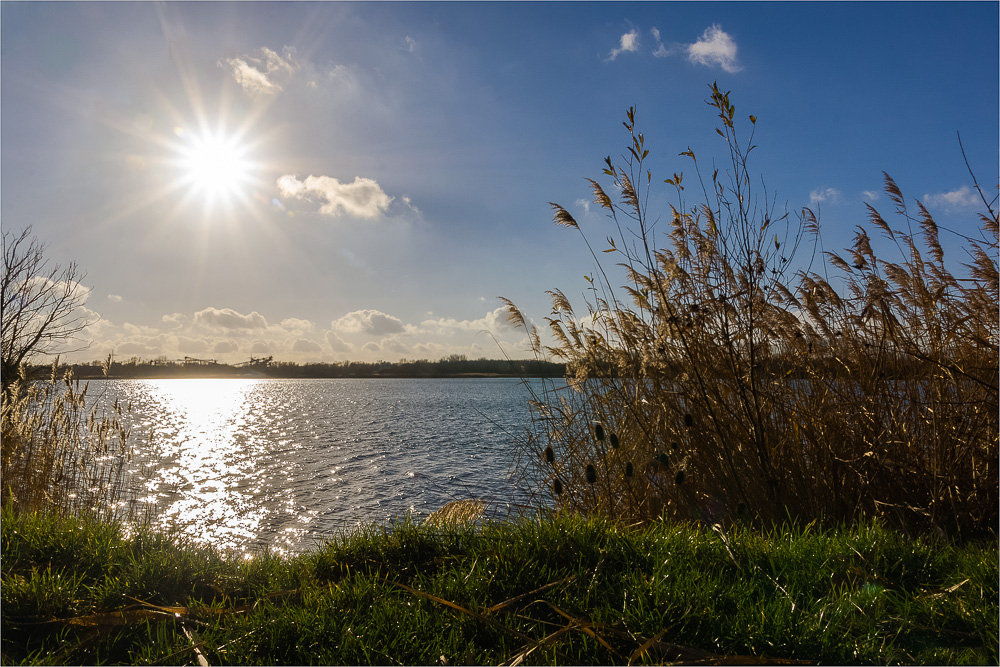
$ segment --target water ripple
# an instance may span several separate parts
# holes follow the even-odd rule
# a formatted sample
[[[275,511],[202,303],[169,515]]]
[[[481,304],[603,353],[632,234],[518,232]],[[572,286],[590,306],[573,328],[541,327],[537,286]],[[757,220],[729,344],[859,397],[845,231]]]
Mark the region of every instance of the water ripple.
[[[513,439],[528,422],[528,391],[516,380],[488,379],[434,380],[213,380],[110,380],[93,382],[92,400],[110,406],[116,397],[131,404],[131,443],[137,452],[131,473],[164,524],[179,525],[191,538],[222,547],[244,550],[266,545],[279,551],[296,551],[347,528],[370,522],[384,522],[409,512],[421,517],[453,499],[481,497],[503,500],[514,495],[506,480]]]

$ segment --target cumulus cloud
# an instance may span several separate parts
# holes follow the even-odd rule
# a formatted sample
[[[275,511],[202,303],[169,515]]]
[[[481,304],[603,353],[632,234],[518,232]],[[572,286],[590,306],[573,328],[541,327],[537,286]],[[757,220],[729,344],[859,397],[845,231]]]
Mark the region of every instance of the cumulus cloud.
[[[267,354],[271,353],[272,347],[270,343],[263,341],[257,341],[253,342],[250,349],[250,354]]]
[[[295,50],[285,46],[282,56],[265,46],[251,54],[221,59],[218,63],[220,67],[228,69],[247,94],[253,96],[276,94],[299,67],[293,56]]]
[[[229,354],[238,351],[238,345],[232,341],[224,340],[218,342],[213,346],[212,351],[218,354]]]
[[[840,202],[841,194],[836,188],[828,187],[815,189],[810,192],[810,201],[813,206],[824,202],[835,203]]]
[[[187,321],[186,315],[179,313],[165,314],[161,317],[161,321],[166,324],[170,325],[174,328],[178,328],[184,326]]]
[[[343,333],[361,333],[373,336],[379,336],[405,332],[405,327],[402,321],[395,317],[376,310],[365,309],[351,312],[336,320],[332,321],[331,326],[332,330]]]
[[[345,341],[332,331],[328,331],[325,336],[325,339],[331,350],[335,353],[345,353],[350,352],[352,348],[350,344]]]
[[[606,60],[613,61],[623,52],[636,52],[639,47],[639,36],[637,31],[634,29],[624,34],[620,38],[620,46],[611,50]]]
[[[157,356],[160,352],[160,347],[156,345],[151,345],[138,341],[129,341],[118,346],[117,351],[120,354],[150,357]]]
[[[953,209],[974,207],[981,203],[979,196],[973,189],[964,184],[961,188],[947,192],[932,194],[924,194],[923,201],[926,206],[944,209]]]
[[[292,347],[292,352],[300,354],[318,354],[322,352],[321,346],[315,342],[307,339],[297,339]]]
[[[352,183],[341,183],[338,179],[327,176],[309,176],[302,180],[293,175],[288,174],[280,177],[277,182],[281,195],[286,198],[311,199],[316,198],[323,202],[319,210],[321,214],[337,217],[345,214],[362,218],[375,218],[385,213],[394,198],[386,194],[374,179],[357,176]]]
[[[873,201],[877,200],[879,197],[879,192],[875,191],[865,190],[862,194],[866,200]]]
[[[177,349],[181,352],[187,354],[198,354],[203,353],[208,350],[208,342],[203,339],[192,338],[184,336],[177,336]]]
[[[123,301],[123,297],[119,295],[115,294],[107,294],[107,300],[113,303],[120,303]]]
[[[281,321],[281,326],[283,329],[292,333],[299,334],[313,330],[315,326],[311,321],[297,318],[287,318]]]
[[[731,36],[727,33],[717,24],[713,24],[703,32],[699,40],[688,46],[687,51],[689,60],[694,63],[705,65],[711,67],[720,67],[727,72],[733,73],[743,69],[737,62],[737,47]]]
[[[122,326],[122,327],[127,334],[134,335],[155,336],[160,333],[155,328],[141,325],[135,325],[126,321]]]
[[[264,317],[255,311],[245,315],[230,308],[219,309],[212,307],[208,307],[194,314],[194,324],[214,329],[233,330],[244,330],[267,329],[267,323]]]
[[[421,322],[420,328],[421,332],[449,336],[459,332],[473,332],[488,331],[495,334],[504,330],[515,328],[509,322],[504,308],[500,307],[488,313],[482,318],[474,320],[459,320],[452,318],[445,318],[429,319]]]

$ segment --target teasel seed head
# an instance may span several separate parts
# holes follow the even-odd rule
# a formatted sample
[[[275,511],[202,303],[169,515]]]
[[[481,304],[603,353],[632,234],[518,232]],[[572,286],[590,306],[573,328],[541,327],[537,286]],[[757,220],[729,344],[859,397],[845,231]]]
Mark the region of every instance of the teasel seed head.
[[[690,428],[693,424],[693,418],[691,414],[687,412],[684,416],[684,426]]]
[[[544,455],[547,462],[551,464],[554,463],[554,451],[551,446],[547,446],[544,451]]]
[[[609,438],[612,448],[619,448],[619,440],[618,436],[614,433],[610,433]]]
[[[593,464],[587,464],[585,472],[586,480],[589,484],[594,484],[596,481],[596,470]]]
[[[553,490],[556,495],[561,495],[563,491],[563,487],[561,482],[557,477],[553,483]]]
[[[598,441],[604,441],[604,429],[602,423],[596,423],[594,427],[595,436]]]
[[[675,478],[675,483],[680,486],[683,482],[685,477],[685,474],[683,470],[679,470]]]
[[[627,461],[625,468],[625,478],[629,478],[633,477],[634,471],[633,465],[631,461]]]

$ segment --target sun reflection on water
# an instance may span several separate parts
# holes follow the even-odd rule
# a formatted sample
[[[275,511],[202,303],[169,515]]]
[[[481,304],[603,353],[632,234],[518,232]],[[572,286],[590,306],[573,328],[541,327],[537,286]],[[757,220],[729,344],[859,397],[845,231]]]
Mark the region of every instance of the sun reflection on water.
[[[255,403],[259,381],[239,379],[173,379],[145,382],[150,397],[160,410],[158,422],[161,428],[167,430],[154,475],[146,481],[160,507],[159,520],[161,524],[179,526],[192,539],[218,547],[243,550],[261,533],[268,511],[257,499],[267,491],[267,476],[261,474],[260,460],[267,448],[256,422],[267,418]]]

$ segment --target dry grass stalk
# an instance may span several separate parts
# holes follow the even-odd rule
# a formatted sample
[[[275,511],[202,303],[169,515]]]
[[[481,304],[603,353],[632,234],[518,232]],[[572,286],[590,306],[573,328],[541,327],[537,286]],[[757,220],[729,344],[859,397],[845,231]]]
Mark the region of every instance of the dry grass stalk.
[[[617,205],[591,180],[596,202],[607,210],[619,235],[607,239],[628,284],[617,290],[595,254],[598,270],[588,289],[586,317],[579,318],[562,290],[549,291],[554,309],[546,320],[556,344],[546,347],[515,304],[506,301],[512,323],[526,327],[537,354],[566,360],[568,388],[550,388],[534,402],[534,422],[519,454],[520,480],[559,507],[642,520],[662,515],[713,522],[851,521],[867,514],[907,529],[942,531],[961,537],[995,529],[998,517],[998,327],[997,213],[987,205],[980,239],[969,239],[968,277],[956,278],[940,244],[938,223],[918,201],[914,219],[897,184],[886,174],[885,188],[906,228],[895,229],[871,206],[868,220],[900,254],[894,263],[878,256],[863,226],[844,256],[831,253],[825,258],[841,275],[831,280],[825,267],[794,270],[793,257],[804,239],[818,239],[819,219],[806,208],[797,216],[776,212],[765,191],[755,188],[747,165],[753,137],[741,142],[728,94],[713,86],[712,99],[729,152],[728,176],[703,182],[693,150],[682,152],[694,162],[705,201],[695,208],[673,207],[665,244],[654,234],[645,207],[652,174],[643,165],[647,152],[630,108],[626,124],[632,141],[620,167],[607,158],[605,171],[623,197]],[[666,180],[683,203],[683,173]],[[556,205],[558,223],[585,232]],[[636,193],[634,183],[645,183],[648,192]]]
[[[468,499],[449,502],[429,515],[425,521],[428,526],[455,526],[478,521],[485,513],[487,506],[485,501],[478,499]]]
[[[58,512],[103,512],[120,516],[128,513],[126,465],[131,459],[131,448],[127,443],[129,432],[120,422],[125,408],[116,401],[111,415],[98,414],[96,406],[88,412],[86,408],[87,385],[80,386],[68,373],[60,376],[56,358],[49,380],[31,381],[23,366],[18,378],[9,384],[2,393],[2,460],[0,464],[2,479],[2,502],[20,511],[46,509]]]

